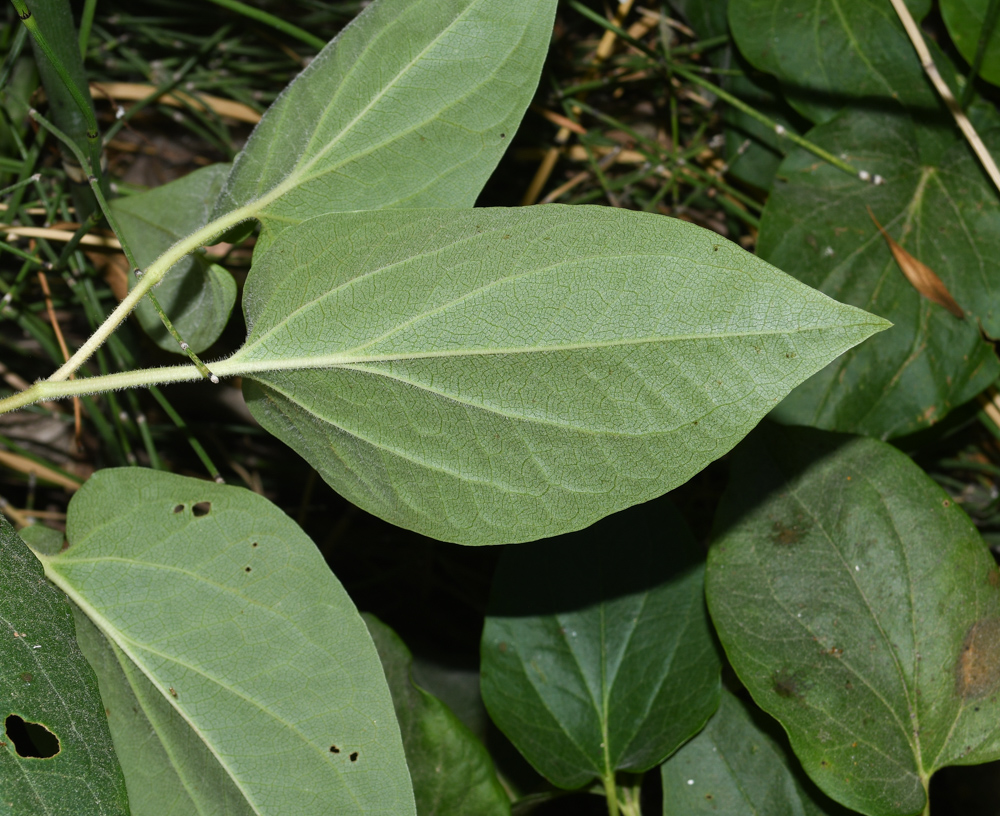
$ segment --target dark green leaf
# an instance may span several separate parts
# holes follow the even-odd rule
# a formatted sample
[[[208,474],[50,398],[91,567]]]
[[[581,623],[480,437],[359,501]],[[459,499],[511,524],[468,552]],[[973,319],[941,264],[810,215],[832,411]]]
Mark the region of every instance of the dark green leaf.
[[[805,776],[776,723],[751,704],[744,703],[724,689],[719,708],[706,727],[661,766],[664,816],[699,816],[703,814],[724,814],[728,816],[846,816],[849,812],[827,797]]]
[[[776,417],[784,421],[887,438],[908,433],[931,424],[982,390],[1000,374],[1000,367],[991,345],[980,338],[980,325],[987,334],[1000,338],[1000,281],[994,273],[996,257],[1000,257],[1000,202],[966,145],[955,136],[917,128],[906,118],[854,111],[806,134],[816,144],[885,179],[882,185],[867,184],[821,162],[803,150],[795,150],[783,164],[762,218],[758,247],[759,255],[833,297],[892,320],[894,328],[840,358],[794,391],[779,408]],[[920,295],[902,273],[868,213],[867,206],[898,244],[937,273],[968,317],[962,321]],[[1000,143],[1000,131],[992,131],[984,136],[994,151]]]
[[[263,223],[258,248],[263,251],[278,233],[290,225],[323,213],[396,207],[471,207],[513,136],[534,93],[550,40],[556,1],[547,0],[376,0],[310,63],[309,67],[287,88],[263,118],[236,162],[217,209],[217,216],[245,205]]]
[[[481,544],[531,540],[583,527],[606,514],[661,494],[689,478],[736,443],[792,388],[837,355],[885,326],[885,322],[816,293],[712,232],[662,216],[606,208],[549,206],[506,210],[397,210],[320,216],[288,229],[254,266],[244,289],[249,340],[232,358],[212,365],[219,375],[242,374],[248,406],[263,426],[296,449],[347,499],[392,522],[444,540]]]
[[[789,103],[812,121],[826,121],[847,104],[883,110],[897,101],[909,107],[938,111],[938,101],[889,0],[751,0],[729,0],[729,16],[732,33],[743,55],[757,68],[775,75],[782,83]],[[908,0],[907,4],[918,21],[930,10],[930,0]]]
[[[174,243],[205,225],[231,166],[227,164],[214,164],[145,193],[115,200],[110,204],[120,224],[124,239],[133,251],[139,264],[144,268]],[[194,352],[201,352],[217,340],[228,320],[237,295],[236,283],[225,269],[209,262],[201,255],[187,256],[173,266],[154,291],[161,306],[182,337]],[[147,297],[140,302],[135,312],[142,328],[160,348],[177,353],[183,353],[163,325]],[[138,282],[134,274],[129,276],[130,289]]]
[[[44,561],[47,576],[63,589],[95,626],[81,626],[81,643],[97,670],[114,740],[123,764],[135,816],[206,813],[238,816],[355,814],[401,816],[415,812],[405,759],[392,704],[373,642],[352,602],[305,534],[275,506],[252,492],[140,468],[98,471],[71,500],[67,525],[70,548]]]
[[[484,746],[444,703],[414,683],[412,655],[394,631],[373,616],[366,615],[365,620],[381,659],[399,723],[419,816],[510,816],[510,802],[499,781],[492,761]]]
[[[129,812],[124,779],[115,755],[94,672],[77,646],[71,608],[65,597],[44,578],[42,567],[4,517],[0,516],[0,813],[21,816],[48,814],[52,816],[126,816]]]
[[[925,787],[933,771],[944,766],[982,763],[1000,756],[1000,573],[977,531],[963,511],[903,453],[882,442],[803,429],[765,427],[748,439],[734,459],[731,482],[718,513],[716,540],[709,557],[707,589],[713,620],[734,669],[760,706],[781,721],[805,770],[826,793],[848,806],[874,816],[915,814],[925,806]]]
[[[971,64],[975,58],[990,0],[940,0],[941,13],[949,33],[962,56]],[[1000,86],[1000,26],[995,26],[987,41],[986,49],[978,77]]]
[[[482,640],[482,696],[494,721],[541,774],[560,787],[576,788],[596,778],[613,778],[615,771],[645,771],[659,763],[700,729],[718,705],[720,661],[704,607],[702,555],[683,520],[666,498],[628,510],[582,531],[550,541],[507,547],[500,558]]]

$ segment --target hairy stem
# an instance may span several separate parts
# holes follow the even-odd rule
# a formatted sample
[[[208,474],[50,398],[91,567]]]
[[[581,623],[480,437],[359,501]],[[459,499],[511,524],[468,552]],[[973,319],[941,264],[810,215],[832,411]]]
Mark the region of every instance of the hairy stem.
[[[135,256],[127,242],[118,222],[104,195],[93,166],[82,153],[76,144],[38,112],[32,109],[28,114],[49,130],[69,147],[87,173],[87,178],[99,207],[100,211],[117,237],[132,270],[138,277],[142,274]],[[161,306],[153,293],[149,292],[150,301],[165,327],[182,350],[199,370],[205,378],[211,378],[211,373],[183,339]]]
[[[76,352],[72,357],[49,378],[47,382],[59,382],[68,379],[69,375],[77,370],[116,329],[126,318],[146,293],[163,278],[168,270],[185,256],[207,244],[231,227],[252,217],[257,210],[254,204],[233,211],[219,218],[174,244],[148,267],[142,278],[120,303],[107,319]],[[4,410],[5,401],[0,401],[0,413]],[[191,370],[198,370],[192,365]]]

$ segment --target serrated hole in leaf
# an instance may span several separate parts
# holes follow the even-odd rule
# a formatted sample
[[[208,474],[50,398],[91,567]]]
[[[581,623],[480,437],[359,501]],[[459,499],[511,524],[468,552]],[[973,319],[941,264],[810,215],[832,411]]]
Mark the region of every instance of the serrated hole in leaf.
[[[7,737],[13,744],[18,755],[23,758],[37,758],[46,759],[57,755],[60,751],[60,743],[58,738],[43,725],[27,721],[15,714],[10,714],[5,721],[5,729]]]
[[[192,512],[195,517],[202,517],[208,514],[211,510],[211,503],[206,501],[196,503],[192,507]]]

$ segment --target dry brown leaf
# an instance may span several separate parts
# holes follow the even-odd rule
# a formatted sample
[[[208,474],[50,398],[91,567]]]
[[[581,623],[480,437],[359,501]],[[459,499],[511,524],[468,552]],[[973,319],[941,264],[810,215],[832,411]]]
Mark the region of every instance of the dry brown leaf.
[[[869,215],[887,243],[900,269],[911,284],[921,295],[945,308],[956,318],[964,319],[965,313],[952,296],[943,282],[932,269],[914,257],[899,245],[886,231],[875,217],[870,207],[867,207]]]

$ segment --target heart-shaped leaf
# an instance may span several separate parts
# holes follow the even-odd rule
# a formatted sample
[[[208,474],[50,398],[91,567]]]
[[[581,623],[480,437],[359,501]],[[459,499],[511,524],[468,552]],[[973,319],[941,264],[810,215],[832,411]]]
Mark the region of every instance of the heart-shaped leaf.
[[[663,797],[663,816],[714,814],[729,816],[846,816],[849,812],[826,796],[805,776],[776,723],[753,706],[723,690],[718,710],[704,729],[661,766]]]
[[[510,816],[510,801],[499,781],[491,758],[485,747],[443,702],[417,685],[413,677],[413,659],[405,644],[391,628],[372,616],[366,614],[364,618],[378,651],[393,700],[401,731],[419,816]]]
[[[885,443],[800,428],[766,427],[749,438],[734,458],[731,482],[721,504],[706,579],[712,619],[734,669],[760,706],[781,721],[805,770],[826,793],[848,806],[872,816],[912,814],[923,811],[929,777],[939,767],[987,762],[1000,756],[1000,572],[970,519],[909,457]]]
[[[145,193],[114,200],[110,205],[121,227],[123,241],[127,242],[143,269],[174,243],[205,225],[231,168],[230,164],[214,164]],[[201,352],[217,340],[230,316],[237,294],[236,283],[226,269],[208,262],[201,254],[186,257],[173,266],[155,292],[159,303],[184,340],[195,353]],[[148,298],[141,301],[134,312],[142,328],[158,346],[168,351],[183,353],[167,330]],[[129,287],[133,288],[137,281],[134,275],[129,275]]]
[[[304,533],[276,507],[250,491],[147,470],[101,470],[72,498],[67,525],[70,548],[44,560],[46,575],[68,595],[95,626],[81,627],[81,643],[98,672],[114,740],[122,761],[134,816],[195,813],[242,814],[415,814],[408,773],[390,696],[374,646],[352,602]]]
[[[322,213],[395,207],[471,207],[514,134],[536,88],[551,35],[556,1],[548,0],[375,0],[295,78],[264,116],[237,160],[215,213],[219,215],[244,206],[263,223],[258,248],[261,253],[280,231],[295,223]]]
[[[507,547],[500,558],[482,637],[482,696],[493,720],[540,773],[560,787],[576,788],[598,777],[613,784],[616,770],[640,772],[655,766],[699,730],[718,706],[720,661],[704,606],[702,554],[683,520],[666,498],[628,510],[588,529],[555,540]]]
[[[938,100],[889,0],[852,0],[848,4],[835,0],[729,0],[729,17],[732,33],[743,55],[757,68],[774,75],[782,82],[787,100],[811,121],[827,121],[847,104],[861,104],[883,109],[897,101],[911,108],[938,109]],[[907,0],[907,5],[918,20],[926,16],[931,6],[930,0]]]
[[[915,127],[907,118],[853,111],[808,132],[808,139],[885,179],[882,185],[867,184],[823,163],[803,150],[793,151],[783,164],[762,218],[757,252],[763,257],[837,299],[881,315],[892,321],[895,329],[850,352],[799,387],[782,404],[775,416],[783,421],[888,438],[926,427],[981,391],[1000,374],[1000,367],[991,344],[980,338],[980,325],[989,336],[1000,337],[1000,285],[992,260],[1000,256],[1000,203],[965,143],[950,135]],[[902,248],[934,271],[968,317],[962,321],[921,295],[904,275],[868,213],[867,207]],[[1000,130],[983,135],[993,149],[1000,145]]]
[[[71,605],[44,577],[41,565],[4,517],[0,516],[0,812],[7,814],[50,814],[54,816],[127,816],[129,810],[125,782],[114,751],[95,675],[76,642]]]
[[[583,527],[606,514],[661,494],[684,481],[732,447],[793,387],[834,357],[887,325],[884,321],[830,300],[707,230],[662,216],[603,208],[550,206],[509,210],[431,211],[402,210],[325,215],[288,229],[252,269],[244,290],[248,341],[233,357],[212,366],[219,375],[242,373],[247,404],[263,426],[300,452],[334,488],[351,501],[392,522],[444,540],[478,544],[531,540]]]

